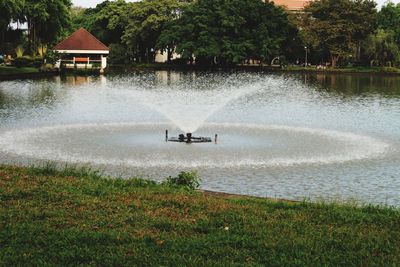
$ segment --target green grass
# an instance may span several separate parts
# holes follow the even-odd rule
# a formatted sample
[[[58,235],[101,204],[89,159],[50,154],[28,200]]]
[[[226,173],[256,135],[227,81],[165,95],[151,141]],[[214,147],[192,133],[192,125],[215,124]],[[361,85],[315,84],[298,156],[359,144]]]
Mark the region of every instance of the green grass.
[[[400,211],[394,208],[337,204],[278,201],[256,198],[232,196],[195,192],[176,188],[141,179],[131,179],[127,180],[102,178],[101,173],[84,168],[67,167],[59,172],[52,163],[41,167],[23,168],[8,166],[0,166],[0,266],[99,266],[282,266],[400,266]]]
[[[39,71],[39,69],[31,67],[22,67],[20,68],[8,66],[0,66],[0,76],[12,75],[19,74],[38,73]]]

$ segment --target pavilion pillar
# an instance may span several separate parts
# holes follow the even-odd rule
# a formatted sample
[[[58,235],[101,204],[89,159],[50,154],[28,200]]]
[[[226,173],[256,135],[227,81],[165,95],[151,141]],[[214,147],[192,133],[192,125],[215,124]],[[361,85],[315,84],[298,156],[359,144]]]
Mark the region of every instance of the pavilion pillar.
[[[104,65],[104,59],[103,55],[100,55],[101,63],[100,72],[101,74],[105,72],[104,71],[105,65],[104,67],[105,63]]]

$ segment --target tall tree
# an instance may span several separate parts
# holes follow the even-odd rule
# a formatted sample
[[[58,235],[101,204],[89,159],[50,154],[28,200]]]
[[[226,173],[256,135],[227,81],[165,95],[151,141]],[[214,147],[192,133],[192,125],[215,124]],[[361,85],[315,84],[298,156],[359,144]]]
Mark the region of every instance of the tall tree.
[[[383,6],[378,14],[378,27],[387,31],[393,31],[396,40],[399,45],[400,43],[400,4],[395,5],[391,2],[388,2],[387,4]]]
[[[70,0],[25,0],[23,12],[28,26],[28,33],[30,42],[29,47],[33,52],[39,43],[51,43],[56,41],[58,35],[62,32],[63,28],[67,27],[69,23],[69,17],[70,13],[69,10],[72,4]]]
[[[176,20],[170,23],[159,39],[159,46],[176,45],[176,51],[184,58],[190,60],[195,57],[197,63],[226,65],[240,63],[247,59],[257,59],[266,60],[281,53],[281,48],[284,44],[285,40],[292,38],[291,33],[295,32],[288,21],[287,16],[283,9],[276,7],[273,3],[256,0],[198,0],[184,9],[180,17]]]
[[[127,14],[129,11],[129,7],[130,3],[126,3],[124,0],[110,1],[107,0],[97,5],[96,7],[84,9],[76,7],[72,9],[72,15],[71,32],[83,27],[84,28],[93,34],[104,43],[108,45],[112,43],[120,43],[123,32],[127,23]]]
[[[19,0],[0,0],[0,48],[2,51],[4,47],[5,38],[5,34],[7,30],[9,30],[10,23],[13,21],[18,21],[22,19],[22,15],[23,1]]]
[[[371,33],[375,31],[377,15],[376,3],[370,0],[318,0],[310,3],[305,10],[308,15],[308,22],[304,30],[309,32],[309,36],[317,36],[314,40],[318,40],[318,45],[327,49],[330,54],[332,67],[336,67],[338,61],[341,57],[345,57],[351,55],[356,51],[358,55],[361,41],[365,39]]]
[[[400,61],[400,50],[395,40],[395,33],[389,30],[386,31],[382,29],[378,29],[376,33],[370,35],[368,39],[364,43],[364,49],[369,58],[371,65],[386,66],[392,66]]]
[[[357,61],[360,61],[361,57],[361,44],[363,40],[364,40],[372,33],[377,29],[377,24],[378,14],[376,8],[376,2],[373,0],[355,0],[353,4],[352,17],[352,24],[354,31],[352,38],[355,44],[356,49],[355,54]]]
[[[153,62],[155,57],[157,42],[167,23],[178,18],[179,14],[180,14],[181,2],[177,0],[144,0],[140,2],[132,3],[131,10],[130,9],[128,24],[125,29],[122,39],[124,43],[134,55],[136,59],[142,62]]]

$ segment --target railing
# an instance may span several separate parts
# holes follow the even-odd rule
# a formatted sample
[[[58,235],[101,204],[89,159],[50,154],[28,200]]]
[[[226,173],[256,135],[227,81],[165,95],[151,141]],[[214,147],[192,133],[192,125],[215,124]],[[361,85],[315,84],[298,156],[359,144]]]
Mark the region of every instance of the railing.
[[[101,69],[102,67],[102,59],[90,59],[90,57],[74,57],[71,59],[72,58],[66,59],[62,59],[61,61],[61,65],[63,68],[70,69]]]

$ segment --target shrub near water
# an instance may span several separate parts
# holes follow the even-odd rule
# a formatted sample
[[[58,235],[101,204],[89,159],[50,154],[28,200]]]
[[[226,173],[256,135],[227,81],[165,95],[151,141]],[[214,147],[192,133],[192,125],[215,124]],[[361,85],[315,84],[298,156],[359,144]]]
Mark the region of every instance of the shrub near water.
[[[32,67],[34,62],[34,61],[31,57],[25,56],[21,57],[19,57],[15,58],[12,62],[14,66],[18,68],[25,67]]]
[[[184,188],[190,191],[192,191],[196,189],[200,186],[200,179],[198,176],[197,172],[193,171],[191,172],[181,172],[177,175],[179,176],[173,177],[169,176],[163,184],[173,187]]]

